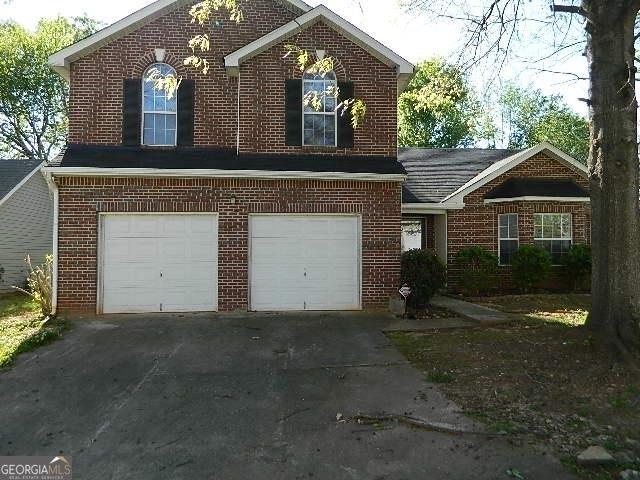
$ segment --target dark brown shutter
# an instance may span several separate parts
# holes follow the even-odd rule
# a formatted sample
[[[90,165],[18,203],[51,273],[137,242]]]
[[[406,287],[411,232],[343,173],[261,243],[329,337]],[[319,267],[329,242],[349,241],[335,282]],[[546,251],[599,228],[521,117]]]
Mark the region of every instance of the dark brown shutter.
[[[285,90],[285,95],[286,103],[285,107],[286,139],[285,144],[288,146],[302,146],[302,84],[301,80],[286,80]]]
[[[343,112],[341,109],[338,118],[337,145],[342,148],[352,148],[354,145],[354,132],[351,120],[351,112],[349,111]],[[341,102],[345,100],[354,98],[354,82],[338,82],[339,96],[339,101]]]
[[[130,146],[138,146],[141,144],[142,112],[142,79],[125,79],[123,85],[123,114],[122,137],[123,145]]]
[[[195,80],[185,79],[181,82],[177,95],[177,146],[193,146],[194,140],[194,113],[195,91]]]

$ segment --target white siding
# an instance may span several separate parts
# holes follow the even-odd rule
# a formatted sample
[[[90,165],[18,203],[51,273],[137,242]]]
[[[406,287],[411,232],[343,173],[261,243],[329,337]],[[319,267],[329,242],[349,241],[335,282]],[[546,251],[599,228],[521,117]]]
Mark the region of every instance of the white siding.
[[[43,262],[45,255],[52,252],[53,198],[41,173],[37,172],[16,192],[0,207],[0,267],[4,268],[4,273],[0,282],[0,293],[13,291],[12,285],[22,286],[27,276],[27,270],[24,260],[27,254],[30,255],[34,264],[39,264]]]

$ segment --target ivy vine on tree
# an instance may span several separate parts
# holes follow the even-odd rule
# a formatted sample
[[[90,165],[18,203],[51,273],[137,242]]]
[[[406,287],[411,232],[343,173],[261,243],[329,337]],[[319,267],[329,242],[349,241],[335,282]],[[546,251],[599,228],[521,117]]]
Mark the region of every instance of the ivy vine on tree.
[[[210,23],[214,12],[221,10],[228,11],[230,20],[239,24],[245,19],[238,0],[204,0],[192,6],[189,12],[192,22],[204,28]],[[294,55],[301,72],[307,71],[324,77],[328,73],[333,70],[336,60],[334,56],[319,56],[294,44],[286,44],[283,59]],[[202,74],[207,75],[210,69],[210,64],[204,56],[210,49],[211,45],[209,33],[203,32],[190,39],[188,43],[191,55],[184,59],[184,64],[199,70]],[[350,98],[337,102],[336,111],[341,117],[350,113],[352,128],[357,129],[364,119],[367,112],[367,107],[363,99]],[[151,69],[145,81],[153,83],[156,89],[166,91],[169,98],[173,97],[180,86],[181,79],[172,74],[164,75],[157,69]],[[338,87],[330,87],[323,91],[313,91],[306,93],[303,99],[304,106],[310,106],[319,112],[323,107],[323,99],[327,97],[338,98],[340,93]]]

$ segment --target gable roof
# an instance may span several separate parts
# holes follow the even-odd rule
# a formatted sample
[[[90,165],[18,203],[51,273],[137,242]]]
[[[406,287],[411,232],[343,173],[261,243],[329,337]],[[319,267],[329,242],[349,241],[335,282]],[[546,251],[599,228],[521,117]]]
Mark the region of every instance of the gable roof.
[[[403,203],[438,203],[480,173],[498,161],[513,156],[518,150],[481,149],[437,149],[415,148],[400,148],[398,159],[408,173],[408,179],[403,188]]]
[[[465,196],[539,153],[544,152],[552,158],[566,165],[587,178],[587,167],[547,142],[544,142],[531,148],[524,150],[486,149],[424,149],[418,148],[400,149],[398,159],[408,173],[408,179],[404,186],[403,203],[415,203],[444,204],[462,206]]]
[[[414,72],[414,65],[337,14],[323,5],[319,5],[295,19],[252,42],[225,57],[225,65],[230,75],[237,75],[239,67],[243,62],[263,52],[300,31],[322,21],[341,34],[368,52],[383,63],[396,68],[400,83],[403,87]]]
[[[456,202],[461,203],[464,197],[474,191],[515,167],[521,163],[542,152],[544,152],[556,160],[574,170],[586,178],[588,175],[587,167],[580,162],[557,148],[548,142],[543,142],[535,146],[517,153],[509,157],[495,163],[477,175],[444,199],[441,202]]]
[[[82,40],[54,54],[49,57],[49,65],[64,78],[69,79],[69,69],[72,62],[133,31],[141,26],[154,20],[174,9],[194,2],[194,0],[156,0],[156,1]],[[277,0],[297,14],[308,12],[312,8],[302,0]]]
[[[40,160],[28,159],[0,159],[0,206],[4,203],[17,191],[36,173],[40,170],[42,163]]]

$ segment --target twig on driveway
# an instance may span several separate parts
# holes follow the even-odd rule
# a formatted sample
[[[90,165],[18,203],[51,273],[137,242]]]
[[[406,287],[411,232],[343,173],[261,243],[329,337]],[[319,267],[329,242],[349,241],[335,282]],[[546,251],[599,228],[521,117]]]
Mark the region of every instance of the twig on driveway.
[[[287,420],[292,417],[305,412],[311,410],[310,406],[309,408],[306,408],[295,410],[289,414],[285,416],[278,419],[277,421],[278,423],[283,422]]]
[[[406,415],[388,414],[379,414],[375,415],[359,414],[350,418],[360,424],[371,424],[383,422],[395,422],[426,430],[442,433],[457,435],[469,434],[473,435],[494,436],[501,436],[504,434],[485,432],[487,431],[478,431],[462,429],[447,424],[435,423],[412,417]]]

